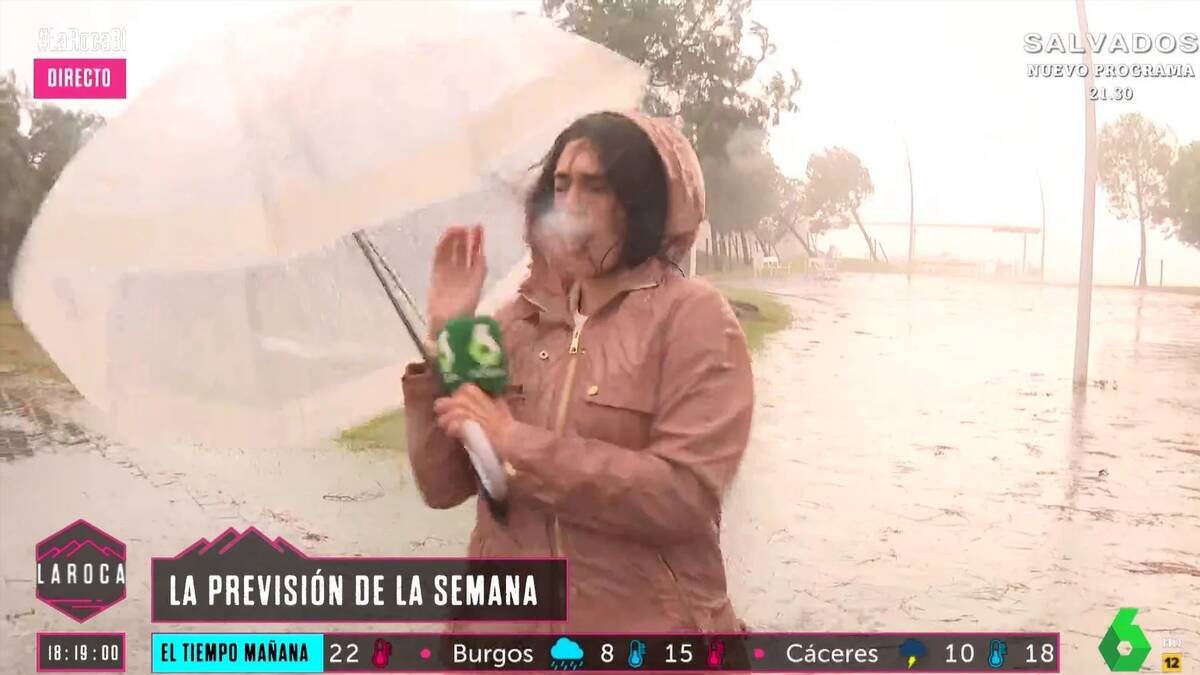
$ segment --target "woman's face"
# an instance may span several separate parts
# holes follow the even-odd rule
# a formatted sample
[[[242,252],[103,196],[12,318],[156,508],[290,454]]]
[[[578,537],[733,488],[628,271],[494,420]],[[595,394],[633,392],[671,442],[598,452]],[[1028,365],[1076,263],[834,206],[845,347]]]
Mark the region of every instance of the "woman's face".
[[[606,178],[598,152],[588,139],[575,139],[566,145],[557,162],[554,172],[554,196],[553,209],[541,217],[536,232],[538,247],[556,273],[564,278],[576,280],[603,275],[618,265],[625,224],[625,214]]]

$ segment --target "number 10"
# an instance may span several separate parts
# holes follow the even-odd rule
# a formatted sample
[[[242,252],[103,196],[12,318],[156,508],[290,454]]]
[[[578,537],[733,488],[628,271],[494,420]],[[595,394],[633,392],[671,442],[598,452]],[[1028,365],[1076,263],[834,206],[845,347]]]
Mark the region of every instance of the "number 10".
[[[965,663],[972,663],[974,659],[975,655],[973,644],[965,643],[959,649],[959,658]],[[953,664],[957,663],[954,652],[955,644],[948,644],[947,647],[948,654],[946,663]]]

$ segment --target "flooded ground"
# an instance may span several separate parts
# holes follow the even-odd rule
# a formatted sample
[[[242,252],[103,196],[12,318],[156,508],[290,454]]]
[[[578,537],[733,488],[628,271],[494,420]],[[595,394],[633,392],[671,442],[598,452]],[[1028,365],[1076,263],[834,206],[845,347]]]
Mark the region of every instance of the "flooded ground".
[[[794,308],[796,323],[771,337],[754,362],[759,396],[752,449],[726,505],[725,540],[734,603],[754,630],[1062,631],[1066,674],[1101,672],[1096,645],[1119,606],[1135,606],[1155,649],[1146,667],[1155,665],[1162,637],[1181,638],[1185,655],[1200,646],[1200,297],[1103,289],[1096,294],[1090,387],[1075,397],[1070,386],[1075,302],[1074,289],[992,284],[982,281],[861,275],[826,282],[794,278],[760,283]],[[173,555],[198,538],[253,524],[319,555],[459,555],[464,549],[474,507],[438,512],[422,507],[402,459],[387,451],[351,452],[334,446],[292,451],[230,451],[123,447],[88,433],[87,415],[39,383],[9,376],[0,383],[0,601],[0,673],[32,672],[35,632],[49,630],[128,631],[129,673],[149,671],[149,557]],[[35,542],[81,516],[122,539],[128,546],[128,597],[82,626],[35,600],[32,555]],[[381,627],[341,625],[310,629],[349,630]],[[155,631],[196,628],[156,623]]]
[[[764,285],[787,299],[798,315],[792,329],[776,334],[755,365],[759,397],[752,450],[727,506],[726,546],[733,595],[755,628],[781,630],[1061,630],[1066,673],[1101,672],[1096,646],[1119,606],[1135,606],[1155,649],[1147,666],[1155,666],[1162,636],[1174,635],[1194,650],[1200,643],[1200,297],[1101,289],[1095,296],[1090,387],[1076,398],[1070,388],[1076,290],[904,276],[857,276],[826,283],[781,281]]]

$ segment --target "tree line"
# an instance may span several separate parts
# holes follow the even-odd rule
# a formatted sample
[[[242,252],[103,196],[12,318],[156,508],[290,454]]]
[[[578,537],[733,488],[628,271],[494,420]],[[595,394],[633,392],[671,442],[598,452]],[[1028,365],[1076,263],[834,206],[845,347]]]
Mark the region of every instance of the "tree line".
[[[0,75],[0,299],[10,295],[11,271],[19,247],[41,203],[67,163],[92,134],[105,123],[102,117],[91,113],[65,110],[55,105],[34,100],[26,89],[19,86],[14,72]]]
[[[562,28],[600,44],[642,65],[649,73],[649,82],[641,108],[652,115],[677,117],[701,159],[706,183],[713,248],[709,253],[719,268],[728,260],[750,261],[753,246],[769,254],[784,237],[793,236],[812,255],[814,237],[830,229],[857,225],[874,260],[879,250],[859,218],[859,208],[874,190],[869,171],[853,153],[837,146],[811,156],[803,180],[784,176],[767,150],[768,133],[786,112],[796,112],[801,80],[797,69],[760,74],[761,65],[777,50],[767,27],[748,19],[753,0],[543,0],[543,13]]]
[[[855,154],[838,146],[810,156],[803,180],[782,175],[767,151],[766,138],[783,113],[796,111],[801,82],[797,69],[760,75],[759,68],[776,49],[766,26],[747,20],[753,0],[543,0],[543,12],[561,27],[603,45],[648,68],[651,78],[642,108],[653,114],[678,116],[703,161],[717,261],[735,258],[749,259],[752,242],[770,252],[783,237],[794,236],[811,256],[815,237],[831,229],[857,226],[874,262],[882,253],[859,216],[861,204],[875,192],[869,171]],[[1189,246],[1200,248],[1200,141],[1176,149],[1162,127],[1133,112],[1105,127],[1100,136],[1100,177],[1114,216],[1139,223],[1141,237],[1137,283],[1146,285],[1146,230],[1155,226]],[[754,50],[743,50],[743,40],[754,44]]]
[[[784,176],[767,149],[769,134],[785,113],[797,111],[801,80],[797,69],[760,74],[763,64],[777,49],[766,27],[748,19],[753,0],[542,0],[543,13],[564,29],[605,46],[646,68],[650,76],[641,108],[653,115],[677,117],[702,160],[712,229],[708,265],[722,268],[730,261],[750,262],[754,248],[778,255],[777,245],[791,236],[812,256],[817,236],[829,230],[856,226],[873,261],[884,255],[862,222],[859,209],[875,191],[869,170],[853,152],[836,146],[810,156],[803,178]],[[1141,239],[1136,282],[1146,285],[1146,232],[1155,227],[1191,246],[1200,248],[1200,141],[1177,148],[1164,128],[1133,112],[1106,126],[1100,134],[1100,176],[1113,215],[1139,224]],[[10,72],[0,77],[0,297],[8,296],[11,268],[16,252],[40,204],[69,159],[104,122],[103,117],[34,101]]]

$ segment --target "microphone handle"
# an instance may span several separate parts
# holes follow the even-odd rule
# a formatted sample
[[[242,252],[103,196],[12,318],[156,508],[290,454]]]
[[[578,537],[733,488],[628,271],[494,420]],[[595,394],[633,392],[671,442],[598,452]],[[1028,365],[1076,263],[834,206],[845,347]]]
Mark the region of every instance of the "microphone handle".
[[[470,460],[488,496],[497,501],[503,501],[507,494],[507,476],[489,440],[478,423],[470,419],[463,424],[464,445]]]

